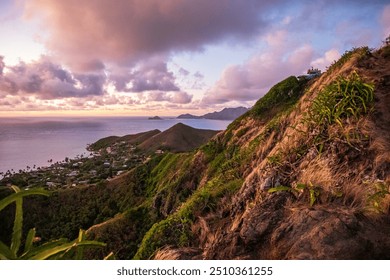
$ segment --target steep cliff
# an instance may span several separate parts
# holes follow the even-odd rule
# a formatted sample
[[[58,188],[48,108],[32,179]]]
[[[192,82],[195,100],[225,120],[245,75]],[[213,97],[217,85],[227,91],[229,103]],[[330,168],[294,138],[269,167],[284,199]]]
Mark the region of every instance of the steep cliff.
[[[151,252],[158,259],[202,258],[211,259],[377,259],[390,257],[389,187],[390,181],[390,81],[389,46],[372,53],[368,48],[360,48],[347,52],[320,77],[305,84],[291,77],[274,86],[269,93],[257,102],[253,109],[236,121],[225,131],[202,148],[195,157],[205,158],[206,171],[190,200],[208,191],[212,192],[207,199],[192,206],[188,200],[173,214],[159,224],[162,229],[163,223],[169,219],[179,221],[183,216],[189,219],[188,225],[191,238],[186,244],[181,244],[168,229],[159,233],[158,226],[153,227],[144,238],[136,257],[150,257]],[[226,189],[230,181],[239,183],[238,190],[217,195],[213,195],[217,188]],[[164,243],[147,250],[147,246],[163,236],[168,240]],[[192,214],[185,214],[188,207]]]

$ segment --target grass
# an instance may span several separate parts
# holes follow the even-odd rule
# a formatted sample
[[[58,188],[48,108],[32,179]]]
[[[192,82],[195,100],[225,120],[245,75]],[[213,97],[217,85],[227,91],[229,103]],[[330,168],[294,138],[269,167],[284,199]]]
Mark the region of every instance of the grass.
[[[256,102],[252,109],[249,111],[249,115],[253,117],[262,119],[267,119],[271,118],[275,115],[275,109],[279,109],[278,112],[293,103],[295,103],[302,93],[302,84],[295,76],[291,76],[286,79],[273,86],[266,95]]]
[[[170,215],[165,219],[153,225],[150,230],[146,233],[134,258],[135,259],[149,259],[162,247],[167,245],[182,246],[187,246],[191,243],[192,237],[191,226],[199,215],[206,212],[214,210],[222,197],[229,196],[235,193],[242,184],[243,179],[228,180],[220,173],[212,178],[204,187],[196,190],[181,206],[176,212]]]
[[[355,56],[356,58],[356,55],[358,59],[361,59],[367,55],[371,53],[371,49],[366,46],[362,46],[364,47],[352,48],[351,50],[345,51],[343,55],[338,60],[333,62],[327,69],[327,74],[329,74],[340,68],[353,57]]]
[[[293,105],[295,105],[303,93],[302,89],[306,82],[307,81],[299,81],[295,76],[291,76],[273,86],[263,97],[259,99],[251,109],[231,123],[227,128],[226,133],[228,133],[239,126],[241,121],[249,117],[260,120],[266,122],[271,119],[276,115],[289,109]]]
[[[327,86],[315,97],[304,118],[303,124],[307,126],[307,131],[301,130],[305,135],[305,139],[297,146],[293,145],[277,150],[266,158],[269,166],[277,170],[279,174],[283,174],[290,179],[286,179],[287,182],[291,180],[289,174],[293,174],[296,167],[299,162],[313,146],[316,150],[320,157],[329,144],[337,135],[337,141],[341,135],[330,132],[335,130],[344,132],[343,141],[351,146],[352,141],[356,142],[360,139],[365,141],[366,137],[359,135],[359,130],[350,131],[351,124],[357,123],[365,115],[371,112],[374,98],[374,85],[363,81],[357,72],[353,72],[347,77],[339,77],[332,83]],[[269,190],[270,193],[278,191],[290,191],[298,198],[307,200],[310,206],[312,206],[319,201],[320,196],[322,197],[324,190],[321,185],[314,185],[307,181],[305,185],[301,183],[294,187],[284,186],[277,186]],[[269,131],[273,131],[280,126],[280,121],[275,117],[266,125],[269,126]],[[381,189],[372,195],[370,199],[372,206],[379,204],[374,200],[385,193]],[[328,195],[331,199],[340,197],[339,192],[333,192],[330,189]],[[356,50],[345,55],[337,65],[344,63]],[[364,49],[357,51],[364,52]]]
[[[298,199],[302,197],[304,200],[308,200],[308,203],[311,208],[318,200],[322,190],[321,188],[310,183],[311,184],[306,184],[298,183],[295,187],[283,186],[282,185],[271,188],[268,191],[268,193],[273,193],[278,192],[287,191],[291,193]]]
[[[327,130],[329,126],[336,124],[342,129],[346,126],[344,124],[358,121],[361,116],[370,112],[374,98],[374,85],[370,83],[365,83],[355,71],[349,77],[338,77],[336,81],[330,84],[323,89],[313,101],[303,121],[308,124],[311,131],[317,131],[317,143],[321,142],[325,136]],[[349,144],[351,136],[349,131],[346,131],[344,137]],[[355,138],[360,138],[359,135],[351,135]]]
[[[390,196],[389,187],[385,182],[379,182],[381,181],[377,182],[376,182],[369,187],[369,193],[367,197],[367,206],[368,210],[371,210],[378,213],[383,213],[384,215],[387,211],[384,206],[384,200],[389,194]]]
[[[309,112],[309,118],[312,123],[316,123],[320,125],[329,125],[336,123],[342,127],[342,119],[352,118],[357,119],[363,114],[367,113],[373,100],[374,85],[369,83],[364,83],[356,72],[353,72],[348,78],[340,77],[333,83],[326,87],[324,89],[313,102],[312,106]]]

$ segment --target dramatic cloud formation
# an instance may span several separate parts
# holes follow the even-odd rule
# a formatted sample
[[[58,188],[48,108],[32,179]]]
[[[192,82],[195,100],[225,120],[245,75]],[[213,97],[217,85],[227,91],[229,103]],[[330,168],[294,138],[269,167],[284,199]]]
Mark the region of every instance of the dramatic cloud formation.
[[[6,67],[2,59],[0,59],[0,91],[13,95],[28,94],[32,94],[36,96],[40,99],[52,99],[72,97],[83,97],[93,95],[102,95],[104,92],[103,87],[106,77],[102,74],[74,74],[64,69],[59,65],[51,62],[47,57],[42,57],[40,60],[30,63],[21,62],[14,66]]]
[[[175,78],[172,73],[168,71],[166,63],[157,59],[143,62],[138,64],[136,69],[122,76],[107,75],[102,72],[73,73],[52,62],[48,57],[43,57],[39,60],[30,63],[20,62],[16,65],[8,66],[4,63],[3,57],[0,56],[0,106],[2,111],[15,110],[23,111],[60,110],[93,110],[97,109],[112,110],[129,106],[153,106],[160,109],[169,104],[177,104],[179,107],[192,101],[193,96],[179,89],[175,84]],[[107,91],[111,83],[111,91]]]
[[[156,59],[151,59],[140,62],[135,68],[131,69],[125,68],[117,70],[111,75],[111,79],[115,86],[118,91],[129,92],[158,91],[178,91],[179,89],[175,84],[175,78],[172,72],[168,71],[167,63],[157,57]]]
[[[160,110],[164,113],[173,110],[186,108],[197,109],[214,109],[224,106],[250,106],[276,83],[290,75],[301,75],[312,65],[323,70],[346,50],[355,46],[366,45],[373,47],[390,34],[390,5],[384,0],[347,0],[343,1],[329,0],[301,1],[269,0],[200,0],[194,1],[172,0],[95,0],[91,1],[61,0],[7,0],[7,12],[0,10],[0,19],[7,20],[8,25],[0,26],[0,34],[4,37],[25,32],[35,33],[34,41],[40,43],[46,55],[37,60],[40,54],[22,57],[31,50],[30,45],[17,46],[16,40],[8,40],[6,47],[0,47],[0,54],[7,54],[6,61],[0,55],[0,110],[118,110]],[[20,18],[21,14],[33,28],[21,28],[15,33],[8,28],[13,20],[20,26],[27,23]],[[8,55],[15,53],[14,57],[9,60]],[[19,52],[22,58],[18,63]]]
[[[253,101],[259,99],[274,84],[290,75],[298,75],[303,73],[309,66],[314,54],[312,47],[306,44],[299,45],[295,42],[288,42],[287,32],[280,30],[267,35],[265,39],[268,43],[268,50],[255,55],[242,65],[234,65],[229,67],[223,72],[221,77],[218,81],[206,94],[202,101],[205,104],[213,104],[224,103],[236,100],[243,101]]]
[[[279,19],[279,29],[277,24],[266,32],[260,39],[268,44],[264,49],[251,57],[243,64],[229,66],[223,72],[220,78],[213,87],[206,92],[201,104],[212,104],[231,103],[235,101],[247,102],[255,101],[265,94],[274,84],[291,75],[301,75],[311,66],[318,68],[325,71],[327,66],[340,57],[340,49],[344,51],[349,48],[355,46],[368,45],[376,39],[375,35],[360,18],[366,14],[365,9],[356,9],[356,1],[345,1],[341,2],[333,1],[313,1],[305,4],[301,3],[297,5],[296,13],[292,13]],[[328,43],[334,47],[327,50],[319,50],[315,51],[315,46],[311,43],[321,36],[332,31],[333,37]],[[390,4],[384,8],[381,17],[382,25],[386,31],[386,26],[390,26]],[[369,9],[383,2],[379,0],[374,0],[365,8]],[[354,14],[346,17],[341,17],[345,12],[353,9]],[[341,16],[331,16],[337,14]],[[344,38],[341,42],[339,38]]]
[[[242,39],[257,35],[266,24],[262,18],[260,12],[268,8],[271,4],[275,5],[278,1],[263,1],[253,0],[239,1],[223,0],[217,1],[201,0],[193,1],[171,0],[118,0],[114,2],[103,0],[88,1],[68,0],[30,0],[25,2],[25,13],[28,18],[39,17],[49,32],[49,37],[47,42],[49,49],[65,57],[67,63],[75,67],[87,64],[89,60],[99,59],[127,63],[133,62],[153,54],[163,54],[175,51],[201,50],[204,45],[231,38]]]

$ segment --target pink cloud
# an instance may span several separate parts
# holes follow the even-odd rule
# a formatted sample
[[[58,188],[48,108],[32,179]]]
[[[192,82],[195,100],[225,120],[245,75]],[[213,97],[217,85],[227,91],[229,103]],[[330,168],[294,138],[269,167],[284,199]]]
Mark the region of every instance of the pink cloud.
[[[145,103],[162,102],[166,102],[176,104],[187,104],[191,102],[192,100],[192,95],[182,91],[166,92],[157,91],[153,91],[151,92],[147,92],[138,94],[138,99]]]
[[[49,37],[46,44],[50,49],[64,58],[67,64],[75,68],[93,61],[97,58],[118,63],[130,63],[154,54],[163,54],[176,51],[191,50],[200,50],[204,45],[232,38],[242,39],[251,37],[257,34],[266,24],[259,15],[259,11],[264,11],[276,1],[259,1],[255,0],[237,1],[223,0],[217,1],[201,0],[193,1],[171,0],[116,0],[114,5],[111,1],[101,0],[89,1],[67,0],[30,0],[25,2],[25,18],[37,18],[41,20],[43,28],[49,31]]]
[[[30,63],[20,62],[16,65],[7,67],[1,59],[0,68],[0,90],[13,95],[19,95],[28,94],[33,95],[40,99],[52,99],[72,97],[83,97],[93,95],[102,95],[104,92],[103,88],[106,78],[103,74],[82,74],[72,73],[51,61],[48,57],[41,57],[39,61],[34,61]]]
[[[175,91],[179,90],[178,86],[175,83],[175,77],[172,72],[168,71],[167,64],[162,58],[153,58],[152,59],[146,60],[139,63],[133,69],[121,68],[114,70],[110,78],[118,91],[127,92],[159,91]]]
[[[383,32],[384,37],[390,36],[390,5],[388,5],[384,7],[381,17],[381,23],[383,27]]]
[[[311,62],[311,65],[316,68],[321,69],[319,70],[325,71],[327,66],[328,66],[333,62],[339,59],[341,55],[340,54],[338,50],[334,48],[333,48],[324,53],[326,54],[322,57],[318,58]]]
[[[266,51],[256,54],[243,64],[231,66],[224,70],[221,77],[211,89],[205,93],[202,104],[212,104],[225,103],[233,101],[239,101],[244,102],[257,100],[266,93],[271,86],[283,79],[291,75],[301,75],[309,66],[314,54],[312,46],[306,44],[300,45],[295,42],[294,44],[286,44],[287,37],[284,32],[277,32],[267,36],[269,46]]]
[[[171,94],[171,97],[170,102],[176,104],[186,104],[191,102],[192,100],[192,95],[189,94],[185,92],[181,91],[176,91]]]

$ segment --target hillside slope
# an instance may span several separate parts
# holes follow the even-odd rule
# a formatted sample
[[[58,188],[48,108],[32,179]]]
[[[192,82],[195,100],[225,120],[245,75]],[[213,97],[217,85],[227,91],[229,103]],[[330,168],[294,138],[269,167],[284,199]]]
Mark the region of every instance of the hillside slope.
[[[138,144],[143,142],[155,135],[159,133],[161,133],[161,131],[157,129],[149,131],[135,134],[127,135],[121,137],[119,136],[110,136],[103,138],[100,139],[94,143],[89,146],[89,149],[94,150],[98,150],[102,148],[106,148],[117,142],[119,142],[124,141],[129,143],[130,144]]]
[[[159,149],[163,150],[167,150],[173,152],[183,152],[190,151],[200,146],[205,143],[219,131],[201,129],[197,129],[186,125],[179,123],[162,132],[151,137],[137,146],[142,150],[147,151],[155,151]]]
[[[152,227],[145,236],[135,258],[146,258],[153,256],[158,259],[170,258],[247,259],[388,259],[390,255],[389,187],[390,181],[390,137],[389,133],[390,87],[389,46],[373,53],[365,47],[348,52],[323,75],[305,85],[291,77],[274,86],[267,95],[257,102],[253,109],[237,120],[223,133],[203,147],[194,158],[204,159],[205,171],[195,192],[174,214]],[[172,225],[182,228],[179,232],[172,232]],[[239,186],[226,187],[234,181]]]
[[[89,258],[101,258],[113,250],[119,259],[376,259],[390,259],[390,133],[390,46],[373,52],[366,48],[360,48],[347,52],[320,77],[309,81],[300,81],[293,75],[277,84],[246,113],[232,123],[226,130],[215,135],[201,147],[191,152],[173,154],[169,152],[154,157],[149,161],[114,179],[96,186],[59,192],[52,198],[45,198],[40,205],[26,203],[26,221],[38,214],[40,224],[29,224],[48,239],[61,236],[62,231],[76,230],[80,227],[89,227],[88,237],[108,243],[100,253],[88,253]],[[70,205],[60,226],[44,220],[56,215],[54,211],[45,216],[46,206],[61,209],[66,206],[65,202]],[[187,127],[179,125],[177,129],[187,133]]]

